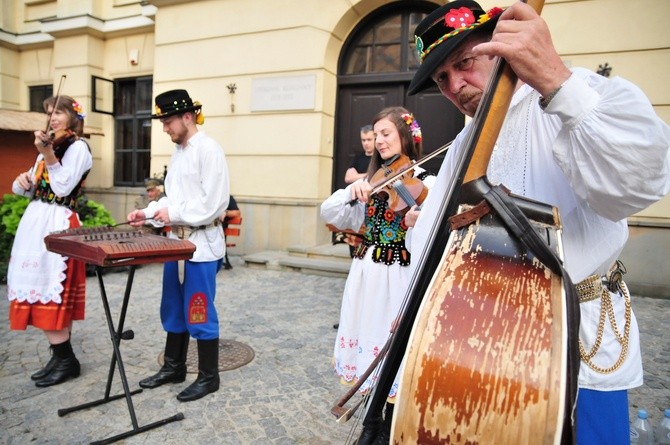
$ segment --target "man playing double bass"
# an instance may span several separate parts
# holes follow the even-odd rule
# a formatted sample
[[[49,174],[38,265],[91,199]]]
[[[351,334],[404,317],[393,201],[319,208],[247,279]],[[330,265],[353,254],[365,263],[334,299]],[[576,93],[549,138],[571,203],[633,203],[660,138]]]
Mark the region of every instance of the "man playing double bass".
[[[618,77],[609,79],[582,68],[567,69],[553,46],[547,25],[531,6],[517,2],[503,12],[499,7],[487,12],[472,0],[456,0],[441,7],[426,17],[415,29],[416,48],[421,64],[410,85],[409,94],[416,94],[435,83],[443,95],[469,117],[475,114],[494,63],[493,55],[504,58],[519,79],[487,170],[490,183],[501,183],[513,193],[558,207],[563,225],[564,266],[579,293],[581,321],[579,332],[580,363],[576,412],[577,444],[629,444],[627,389],[642,385],[642,368],[637,321],[630,307],[630,296],[621,278],[624,268],[616,261],[628,237],[626,218],[665,196],[670,189],[669,127],[658,118],[644,94],[634,85]],[[434,188],[426,201],[410,236],[410,250],[414,256],[423,251],[438,208],[436,202],[444,197],[467,127],[456,139],[441,168]]]

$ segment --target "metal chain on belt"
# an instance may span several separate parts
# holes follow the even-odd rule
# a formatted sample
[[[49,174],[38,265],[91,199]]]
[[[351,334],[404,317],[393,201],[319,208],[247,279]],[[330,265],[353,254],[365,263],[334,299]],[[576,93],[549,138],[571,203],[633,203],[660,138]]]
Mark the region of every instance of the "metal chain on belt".
[[[590,352],[586,353],[583,343],[579,339],[579,350],[582,361],[593,370],[602,374],[609,374],[619,369],[627,357],[632,313],[631,306],[630,295],[626,285],[621,278],[622,274],[618,267],[610,276],[615,279],[610,281],[609,286],[602,289],[600,316],[597,329],[595,342]],[[613,365],[607,368],[600,367],[591,361],[598,351],[601,345],[605,327],[605,318],[609,318],[612,330],[617,340],[621,345],[621,351],[618,359]],[[625,304],[625,322],[623,334],[620,334],[616,322],[614,310],[611,299],[610,290],[614,285],[611,281],[614,281],[617,291],[623,296]]]

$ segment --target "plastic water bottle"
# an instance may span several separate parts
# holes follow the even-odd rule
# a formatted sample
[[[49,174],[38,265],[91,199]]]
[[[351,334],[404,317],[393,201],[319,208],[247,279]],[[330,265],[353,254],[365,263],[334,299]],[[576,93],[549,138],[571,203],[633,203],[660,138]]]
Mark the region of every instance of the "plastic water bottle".
[[[630,440],[631,444],[646,445],[654,445],[654,434],[649,420],[647,411],[639,408],[637,417],[630,428]]]
[[[655,436],[657,441],[656,443],[659,445],[670,445],[670,409],[665,409],[664,413],[664,417],[661,421],[657,427]]]

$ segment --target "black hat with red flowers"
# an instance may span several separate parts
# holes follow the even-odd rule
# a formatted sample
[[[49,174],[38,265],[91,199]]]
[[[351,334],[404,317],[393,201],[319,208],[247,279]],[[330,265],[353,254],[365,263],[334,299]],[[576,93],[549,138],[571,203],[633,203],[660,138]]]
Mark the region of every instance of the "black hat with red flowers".
[[[408,94],[413,95],[430,87],[433,83],[430,76],[443,62],[448,55],[468,36],[474,32],[493,29],[503,9],[495,7],[488,11],[484,11],[478,3],[472,0],[455,0],[440,7],[424,18],[417,27],[415,31],[415,46],[418,58],[421,63],[410,84]]]

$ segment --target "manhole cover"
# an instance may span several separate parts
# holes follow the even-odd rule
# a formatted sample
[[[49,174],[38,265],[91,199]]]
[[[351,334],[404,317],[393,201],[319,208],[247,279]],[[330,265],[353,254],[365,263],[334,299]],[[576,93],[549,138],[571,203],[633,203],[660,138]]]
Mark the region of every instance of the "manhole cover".
[[[235,369],[245,365],[252,361],[255,355],[254,350],[249,346],[243,343],[237,341],[224,339],[219,339],[219,372],[227,371]],[[189,348],[186,361],[188,373],[198,373],[198,361],[197,340],[191,339],[189,343]],[[158,357],[158,362],[161,367],[163,364],[164,352],[161,352]]]

